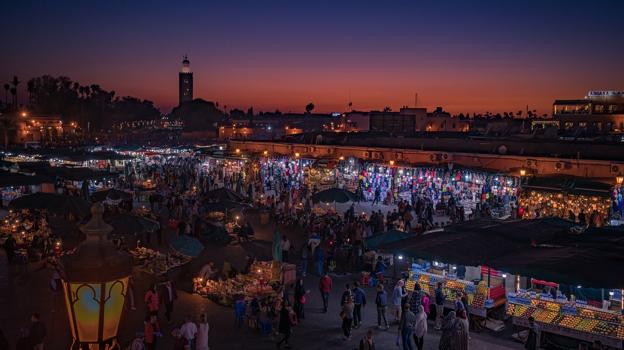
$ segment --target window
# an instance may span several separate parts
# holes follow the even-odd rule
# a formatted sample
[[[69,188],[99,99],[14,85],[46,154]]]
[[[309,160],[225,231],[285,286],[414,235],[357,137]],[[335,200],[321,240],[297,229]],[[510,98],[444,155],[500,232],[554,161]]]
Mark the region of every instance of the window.
[[[564,124],[564,128],[565,130],[569,130],[573,128],[574,127],[574,123],[572,122],[565,122]]]
[[[579,127],[581,128],[585,128],[587,127],[587,123],[585,122],[579,122]]]

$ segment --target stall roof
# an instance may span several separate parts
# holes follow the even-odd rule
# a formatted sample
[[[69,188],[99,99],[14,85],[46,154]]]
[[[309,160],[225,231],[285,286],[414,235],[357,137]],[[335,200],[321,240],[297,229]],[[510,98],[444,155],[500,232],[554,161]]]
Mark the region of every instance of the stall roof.
[[[89,168],[75,167],[49,167],[36,170],[37,175],[45,175],[51,177],[57,177],[68,180],[74,181],[78,181],[98,179],[110,177],[115,177],[119,175],[119,174],[106,171],[101,171],[93,170]]]
[[[583,178],[565,177],[537,177],[529,179],[528,183],[522,187],[525,189],[532,190],[554,192],[564,192],[574,194],[580,194],[584,195],[608,197],[611,195],[612,185],[600,182],[591,181]]]
[[[0,187],[17,186],[23,186],[36,185],[44,183],[52,183],[53,181],[49,177],[36,175],[32,176],[15,173],[0,171]]]
[[[379,246],[383,250],[390,250],[425,259],[442,261],[448,263],[473,266],[485,265],[511,273],[529,276],[561,283],[602,288],[624,288],[624,230],[609,228],[591,228],[580,234],[570,233],[574,223],[558,218],[543,218],[502,223],[489,220],[484,220],[449,226],[440,232]]]

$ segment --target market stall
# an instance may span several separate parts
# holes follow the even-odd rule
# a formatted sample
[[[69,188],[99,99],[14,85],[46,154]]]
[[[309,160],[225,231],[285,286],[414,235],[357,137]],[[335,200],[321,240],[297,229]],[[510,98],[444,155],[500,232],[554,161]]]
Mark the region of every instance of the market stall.
[[[241,299],[264,299],[278,297],[277,292],[283,284],[283,271],[287,264],[283,264],[275,261],[259,261],[253,263],[248,274],[239,274],[234,277],[223,280],[206,280],[200,277],[194,279],[194,292],[225,306],[232,306],[235,301]]]
[[[593,307],[581,302],[572,301],[563,296],[553,299],[552,295],[534,291],[520,290],[518,292],[509,294],[506,312],[512,319],[514,325],[528,327],[528,317],[533,317],[543,332],[560,335],[591,343],[599,340],[603,345],[622,350],[624,338],[624,317],[621,310],[613,310]]]
[[[168,271],[189,263],[193,258],[174,251],[165,254],[147,247],[136,247],[127,251],[132,255],[134,263],[139,269],[141,271],[156,276],[160,276],[165,275]]]
[[[532,178],[524,185],[519,200],[520,212],[523,218],[527,219],[550,216],[564,218],[577,222],[594,226],[604,226],[613,213],[612,208],[612,189],[611,185],[601,183],[591,182],[573,178]]]
[[[482,280],[475,284],[473,281],[462,280],[453,274],[444,274],[443,270],[434,265],[422,265],[414,264],[412,269],[409,274],[409,278],[406,284],[406,289],[413,292],[416,283],[435,300],[435,290],[438,283],[442,283],[443,292],[446,298],[445,307],[455,309],[454,304],[458,296],[462,293],[466,294],[468,304],[467,309],[468,313],[477,316],[485,318],[489,311],[504,305],[506,301],[506,295],[504,287],[500,285],[493,287],[488,285],[486,280]]]

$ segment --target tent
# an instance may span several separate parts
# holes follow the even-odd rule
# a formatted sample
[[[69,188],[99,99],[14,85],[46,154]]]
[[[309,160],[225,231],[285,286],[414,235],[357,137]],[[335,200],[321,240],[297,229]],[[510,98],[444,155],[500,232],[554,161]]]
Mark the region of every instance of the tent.
[[[566,284],[588,286],[599,288],[624,288],[624,230],[611,228],[591,228],[580,234],[572,233],[570,229],[575,226],[572,222],[557,218],[544,218],[500,223],[490,220],[475,221],[446,227],[444,231],[391,243],[381,243],[379,249],[396,252],[424,259],[441,261],[453,264],[473,266],[483,265],[508,272]]]
[[[391,230],[386,232],[379,232],[370,237],[366,238],[365,242],[367,248],[372,249],[377,249],[379,245],[392,243],[404,240],[413,237],[415,235],[407,233],[403,231],[395,230]]]
[[[205,247],[195,238],[191,237],[187,235],[182,235],[173,239],[170,243],[171,247],[175,250],[181,254],[192,257],[197,257]]]

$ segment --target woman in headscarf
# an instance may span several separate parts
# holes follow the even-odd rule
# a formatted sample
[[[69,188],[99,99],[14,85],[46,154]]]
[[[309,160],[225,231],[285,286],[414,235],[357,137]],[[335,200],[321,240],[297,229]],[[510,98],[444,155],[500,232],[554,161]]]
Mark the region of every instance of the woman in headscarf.
[[[450,311],[443,320],[442,325],[442,332],[439,345],[439,350],[455,350],[454,343],[455,338],[454,336],[456,319],[456,315],[454,311]]]
[[[467,323],[466,313],[465,309],[460,311],[462,317],[456,318],[454,324],[454,350],[468,350],[469,345],[468,321]]]
[[[416,322],[413,335],[416,346],[418,350],[423,350],[424,342],[424,337],[427,332],[427,316],[422,305],[419,305],[417,314],[416,315]]]

